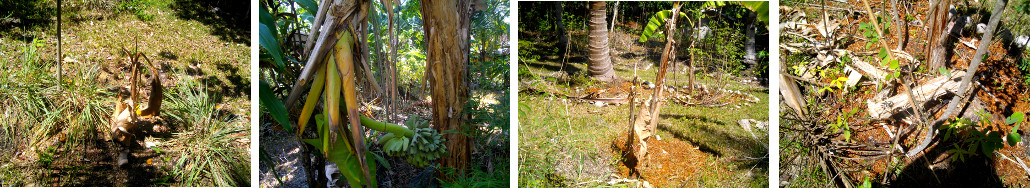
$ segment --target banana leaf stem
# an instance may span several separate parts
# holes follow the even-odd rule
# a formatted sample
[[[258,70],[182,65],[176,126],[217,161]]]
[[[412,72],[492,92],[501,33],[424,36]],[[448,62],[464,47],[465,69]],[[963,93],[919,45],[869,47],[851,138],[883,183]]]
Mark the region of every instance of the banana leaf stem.
[[[406,136],[404,137],[412,138],[414,135],[413,131],[405,127],[396,124],[381,122],[368,118],[362,115],[360,119],[361,124],[371,129],[379,131],[383,131],[396,134]]]

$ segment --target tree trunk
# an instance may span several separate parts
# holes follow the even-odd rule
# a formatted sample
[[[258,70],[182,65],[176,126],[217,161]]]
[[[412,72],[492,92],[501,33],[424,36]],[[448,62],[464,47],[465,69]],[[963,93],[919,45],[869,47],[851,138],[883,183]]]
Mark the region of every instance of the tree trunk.
[[[928,52],[927,51],[929,65],[928,70],[937,70],[946,66],[946,47],[944,46],[947,42],[948,36],[946,28],[949,20],[948,17],[948,11],[951,0],[940,0],[937,2],[930,5],[937,5],[929,7],[930,11],[927,18],[930,29],[928,35],[929,42],[927,46]]]
[[[617,22],[616,18],[618,13],[618,11],[619,1],[616,1],[613,7],[613,14],[611,23],[612,23],[610,27],[609,32],[614,32],[614,28]]]
[[[667,23],[668,28],[667,29],[666,43],[660,61],[661,65],[655,81],[656,85],[651,103],[651,108],[650,113],[653,117],[647,129],[653,133],[657,133],[657,123],[660,118],[659,114],[663,103],[662,97],[662,93],[665,87],[664,82],[668,65],[670,60],[675,61],[675,52],[676,44],[674,37],[676,26],[676,22],[679,14],[680,4],[679,2],[675,2],[674,8],[671,15],[673,15]]]
[[[61,82],[62,74],[62,66],[63,58],[62,45],[61,24],[61,16],[63,11],[62,8],[62,1],[58,0],[58,9],[57,22],[58,28],[57,26],[58,34],[57,32],[58,44],[58,48],[57,71],[57,84],[59,89],[63,88],[62,87],[62,80]]]
[[[743,62],[748,65],[753,69],[756,67],[757,63],[756,64],[757,53],[755,47],[755,41],[757,29],[756,22],[758,21],[757,14],[752,11],[748,14],[751,19],[747,21],[745,26],[746,32],[745,53]],[[753,72],[752,70],[748,72]]]
[[[427,73],[431,90],[431,94],[434,128],[444,134],[449,156],[440,159],[441,166],[454,168],[461,172],[468,167],[471,148],[468,137],[460,133],[448,133],[454,130],[465,132],[464,123],[468,115],[463,112],[463,104],[467,101],[469,94],[466,81],[469,57],[470,7],[470,0],[422,0],[421,12],[424,17],[424,27],[427,55]]]
[[[608,43],[608,31],[606,27],[606,11],[605,2],[601,1],[589,2],[590,13],[589,28],[589,36],[590,40],[588,50],[589,54],[588,61],[588,71],[590,76],[595,79],[607,82],[614,80],[615,76],[610,57]]]
[[[567,50],[566,48],[568,40],[564,27],[563,16],[563,7],[562,2],[554,2],[554,8],[552,12],[552,15],[555,19],[552,20],[552,24],[555,26],[556,30],[555,34],[558,35],[560,52],[563,52]],[[563,59],[565,58],[563,54]]]

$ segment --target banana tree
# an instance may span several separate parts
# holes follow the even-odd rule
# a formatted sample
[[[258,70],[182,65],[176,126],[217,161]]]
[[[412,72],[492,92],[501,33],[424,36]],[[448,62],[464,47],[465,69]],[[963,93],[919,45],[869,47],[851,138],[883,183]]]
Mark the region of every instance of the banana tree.
[[[769,14],[768,12],[769,6],[768,2],[762,1],[706,1],[701,4],[700,9],[719,8],[727,6],[740,6],[750,11],[750,15],[744,15],[746,35],[744,61],[747,64],[755,65],[758,56],[755,41],[758,23],[767,23],[761,25],[767,25]],[[659,32],[658,28],[665,24],[666,20],[672,16],[672,10],[664,10],[660,11],[650,18],[648,23],[639,40],[641,42],[646,42],[649,38],[658,37],[664,37]],[[701,19],[706,16],[699,11],[694,13],[694,17],[698,21],[688,24],[693,27],[699,27],[702,23]],[[704,37],[704,34],[694,34],[691,43],[691,47],[695,41]],[[682,18],[687,18],[688,14],[684,12],[677,14]],[[690,88],[693,88],[693,75],[691,72],[690,77]],[[692,70],[694,65],[690,65]],[[692,59],[690,62],[693,63]]]
[[[367,151],[365,128],[388,133],[394,136],[379,140],[390,153],[402,154],[408,158],[419,157],[431,161],[444,155],[445,147],[438,146],[444,142],[437,132],[414,126],[405,127],[400,125],[375,121],[358,113],[357,91],[355,78],[356,64],[368,60],[367,53],[368,41],[355,39],[368,39],[366,30],[370,1],[323,0],[320,4],[300,3],[309,11],[314,11],[315,18],[310,30],[311,36],[317,36],[316,40],[305,45],[303,53],[310,54],[284,104],[273,93],[271,84],[262,81],[260,85],[261,104],[286,131],[295,131],[300,140],[318,148],[326,159],[337,164],[351,186],[364,187],[376,187],[374,154]],[[275,17],[262,8],[260,24],[261,46],[281,66],[282,59],[288,59],[281,50]],[[311,139],[300,139],[318,106],[321,106],[321,114],[314,116],[318,137]],[[297,123],[299,129],[294,129],[289,113],[295,101],[306,95]]]
[[[754,41],[755,35],[754,31],[757,23],[769,23],[768,19],[769,15],[768,11],[769,7],[768,2],[762,1],[706,1],[700,7],[701,9],[718,8],[726,6],[737,5],[741,6],[751,11],[754,15],[746,16],[753,19],[746,22],[748,31],[747,38],[750,51],[748,56],[752,57],[756,56],[754,50]],[[646,42],[648,38],[652,38],[655,36],[662,36],[657,34],[659,26],[663,25],[667,19],[671,16],[671,10],[663,10],[652,16],[640,38],[640,42]],[[688,15],[681,11],[680,16],[687,19]],[[697,16],[702,16],[704,15],[697,14]]]

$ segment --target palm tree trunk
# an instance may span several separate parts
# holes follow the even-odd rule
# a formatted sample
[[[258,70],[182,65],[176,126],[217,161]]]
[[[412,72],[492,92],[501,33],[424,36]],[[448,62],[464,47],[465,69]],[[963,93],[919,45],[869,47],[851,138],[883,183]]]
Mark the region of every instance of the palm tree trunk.
[[[463,104],[467,101],[469,94],[467,83],[469,55],[470,9],[470,0],[422,0],[421,12],[424,17],[424,27],[427,55],[427,73],[431,89],[431,94],[434,128],[445,135],[449,156],[441,159],[441,166],[455,168],[460,172],[467,168],[470,156],[471,144],[468,137],[460,133],[452,133],[452,131],[465,132],[464,123],[468,115],[463,112]]]
[[[605,2],[601,1],[589,2],[590,13],[589,30],[590,30],[589,35],[590,40],[588,50],[589,54],[588,61],[588,71],[590,76],[595,79],[607,82],[614,80],[615,76],[610,57],[608,42],[608,32],[606,22],[606,11]]]

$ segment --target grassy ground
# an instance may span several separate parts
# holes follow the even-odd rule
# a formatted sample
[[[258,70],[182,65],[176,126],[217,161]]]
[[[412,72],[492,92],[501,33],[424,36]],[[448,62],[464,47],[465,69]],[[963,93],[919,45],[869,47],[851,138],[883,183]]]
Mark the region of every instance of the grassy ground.
[[[520,127],[519,148],[520,186],[633,186],[625,183],[608,184],[612,179],[629,178],[624,176],[614,177],[622,167],[621,158],[611,147],[614,139],[628,130],[628,105],[597,107],[591,104],[574,102],[565,99],[559,94],[536,94],[524,92],[519,95]],[[759,158],[766,157],[767,132],[761,132],[756,136],[762,140],[752,139],[751,135],[735,122],[741,119],[755,119],[768,122],[768,88],[754,84],[739,83],[740,77],[727,76],[720,79],[712,77],[698,81],[713,86],[726,84],[723,88],[737,90],[756,96],[761,101],[738,109],[730,105],[719,107],[688,106],[669,102],[662,109],[657,133],[660,137],[686,141],[696,148],[680,148],[686,150],[699,150],[704,161],[682,182],[670,182],[662,186],[733,187],[766,187],[768,160],[738,160],[746,157]],[[604,84],[592,84],[574,72],[570,75],[561,71],[574,70],[586,70],[585,57],[575,50],[577,45],[574,41],[568,66],[562,68],[560,57],[549,40],[520,41],[520,82],[525,83],[533,79],[525,74],[531,72],[556,87],[558,91],[568,93],[578,88],[598,87]],[[627,45],[616,45],[619,51],[614,57],[616,74],[624,78],[633,78],[634,62],[639,61],[636,74],[645,80],[654,80],[656,69],[644,70],[646,64],[654,64],[653,58],[647,58],[645,54],[655,55],[639,44],[632,43]],[[686,85],[685,75],[679,75],[677,79],[673,79],[671,70],[666,82],[677,86]],[[527,84],[520,84],[520,90],[526,88]],[[733,80],[728,82],[717,81],[722,79]],[[524,37],[531,40],[535,37]]]
[[[65,2],[62,20],[64,56],[62,87],[57,87],[56,69],[57,47],[56,26],[53,21],[21,20],[15,24],[0,23],[0,63],[5,69],[0,71],[0,106],[5,106],[0,132],[5,136],[0,141],[0,186],[210,186],[249,186],[249,80],[248,43],[238,39],[247,37],[249,28],[232,28],[235,18],[217,17],[218,7],[207,2],[197,3],[186,0],[138,0],[134,1],[79,1]],[[143,140],[147,143],[156,145],[151,149],[133,149],[129,167],[119,168],[114,165],[118,147],[105,140],[114,103],[108,88],[128,85],[128,68],[122,48],[134,50],[137,43],[139,51],[145,54],[161,73],[165,97],[160,118],[162,123],[171,129],[169,134],[150,135]],[[55,3],[43,3],[55,7]]]

